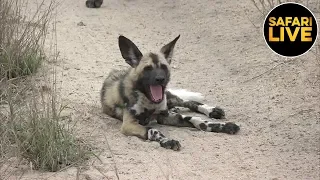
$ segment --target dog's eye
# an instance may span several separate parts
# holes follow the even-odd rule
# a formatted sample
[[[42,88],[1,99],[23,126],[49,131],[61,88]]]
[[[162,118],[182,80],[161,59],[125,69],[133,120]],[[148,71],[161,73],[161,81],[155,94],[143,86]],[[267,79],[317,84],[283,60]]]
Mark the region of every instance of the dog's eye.
[[[167,70],[168,68],[166,65],[162,64],[161,63],[161,67],[163,70]]]
[[[147,71],[151,71],[153,68],[151,65],[149,66],[144,67],[144,70]]]

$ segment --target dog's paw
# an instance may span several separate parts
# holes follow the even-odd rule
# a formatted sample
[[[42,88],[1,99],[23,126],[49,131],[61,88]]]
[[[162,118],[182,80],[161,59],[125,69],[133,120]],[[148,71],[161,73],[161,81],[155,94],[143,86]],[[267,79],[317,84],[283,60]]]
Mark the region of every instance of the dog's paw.
[[[240,127],[236,124],[232,122],[227,122],[222,128],[222,132],[229,134],[236,134],[240,129]]]
[[[86,2],[86,6],[89,8],[100,8],[103,2],[103,0],[87,0]]]
[[[94,3],[95,2],[91,0],[87,0],[86,3],[86,7],[90,8],[94,8],[95,7]]]
[[[103,0],[96,0],[95,2],[95,6],[96,8],[100,8],[103,2]]]
[[[225,114],[224,110],[218,107],[214,107],[216,108],[212,108],[211,112],[209,112],[209,116],[210,118],[219,119],[223,119],[225,118]]]
[[[174,140],[170,139],[165,139],[161,141],[160,142],[160,146],[165,148],[167,149],[171,149],[175,151],[176,151],[180,150],[181,146],[181,143],[180,145],[179,141]]]
[[[176,107],[172,107],[174,108],[169,109],[169,112],[174,113],[180,113],[180,109]]]

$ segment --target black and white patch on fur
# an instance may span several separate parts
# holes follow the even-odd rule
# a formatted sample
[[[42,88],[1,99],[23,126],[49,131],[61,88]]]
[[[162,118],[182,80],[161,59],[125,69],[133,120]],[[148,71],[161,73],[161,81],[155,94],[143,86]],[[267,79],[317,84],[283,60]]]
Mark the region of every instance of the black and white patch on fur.
[[[240,129],[239,126],[234,123],[230,122],[224,123],[226,122],[215,122],[204,120],[203,119],[199,117],[195,117],[182,115],[182,118],[186,121],[187,121],[191,122],[194,126],[195,127],[200,130],[210,132],[215,132],[219,133],[220,132],[230,134],[235,134]]]
[[[204,104],[197,106],[197,111],[211,118],[218,119],[224,119],[225,117],[225,112],[219,107],[214,107]]]
[[[146,98],[144,94],[140,93],[136,93],[138,94],[137,102],[132,106],[127,108],[131,109],[130,110],[130,112],[139,122],[139,124],[143,125],[147,125],[151,121],[154,119],[154,114],[158,114],[158,113],[167,109],[166,103],[167,105],[166,96],[165,94],[163,100],[161,103],[157,104],[155,104],[149,101],[148,98]]]
[[[139,92],[137,92],[138,95],[137,102],[133,104],[130,108],[130,110],[135,110],[135,115],[139,115],[140,113],[144,112],[144,109],[155,110],[156,113],[160,112],[160,111],[168,109],[167,108],[167,99],[165,94],[161,103],[157,104],[150,102],[150,100],[143,94]]]
[[[179,142],[180,141],[173,140],[166,137],[158,130],[152,128],[148,130],[148,140],[152,141],[156,141],[160,143],[160,146],[165,148],[167,149],[171,149],[176,150],[174,151],[180,150],[181,146]]]

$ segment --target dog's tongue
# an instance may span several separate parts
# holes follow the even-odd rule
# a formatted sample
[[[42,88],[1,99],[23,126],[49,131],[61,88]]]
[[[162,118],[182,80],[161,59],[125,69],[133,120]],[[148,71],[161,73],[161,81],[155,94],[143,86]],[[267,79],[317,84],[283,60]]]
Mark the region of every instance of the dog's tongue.
[[[158,102],[162,100],[163,99],[162,95],[163,97],[162,86],[160,85],[153,85],[151,86],[150,87],[151,95],[154,101]]]

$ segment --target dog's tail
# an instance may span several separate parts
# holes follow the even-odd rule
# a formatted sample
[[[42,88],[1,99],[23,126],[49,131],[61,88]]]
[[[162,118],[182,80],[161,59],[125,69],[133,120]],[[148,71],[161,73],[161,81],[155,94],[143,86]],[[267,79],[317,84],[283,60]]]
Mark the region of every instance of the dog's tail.
[[[192,101],[190,100],[195,101],[196,101],[200,102],[204,100],[204,96],[200,93],[196,92],[192,92],[185,89],[170,89],[172,88],[168,89],[169,92],[173,94],[186,101]]]

